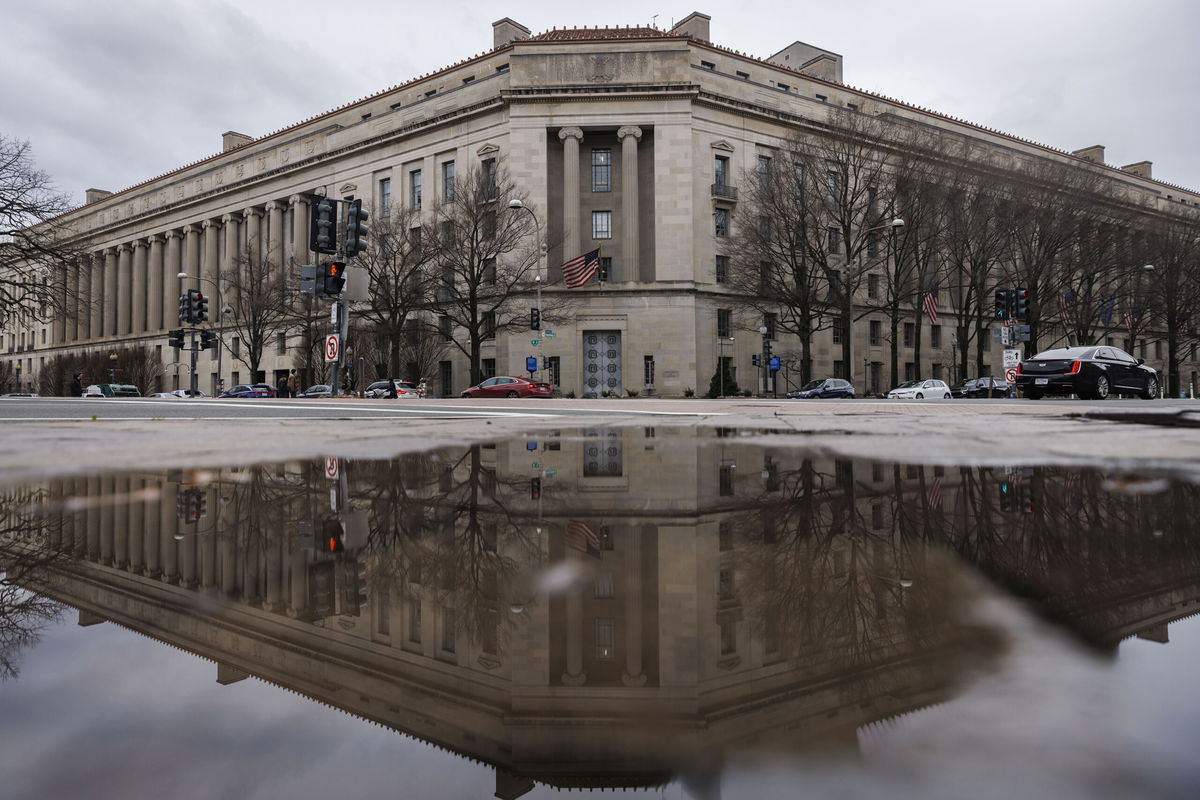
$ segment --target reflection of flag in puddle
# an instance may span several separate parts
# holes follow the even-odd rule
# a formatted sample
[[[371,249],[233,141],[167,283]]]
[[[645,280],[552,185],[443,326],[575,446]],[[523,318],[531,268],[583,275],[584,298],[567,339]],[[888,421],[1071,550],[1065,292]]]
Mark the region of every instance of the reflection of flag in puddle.
[[[928,506],[932,508],[940,508],[941,502],[941,495],[942,481],[940,477],[935,477],[932,482],[927,491],[927,498]]]
[[[586,522],[579,520],[569,520],[565,534],[565,542],[568,547],[598,558],[600,554],[601,541],[600,537]]]

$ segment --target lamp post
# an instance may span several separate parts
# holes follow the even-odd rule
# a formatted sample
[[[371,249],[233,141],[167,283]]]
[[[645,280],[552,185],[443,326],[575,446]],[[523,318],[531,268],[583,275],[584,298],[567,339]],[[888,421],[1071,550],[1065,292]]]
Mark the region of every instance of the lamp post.
[[[531,214],[535,227],[535,245],[537,254],[535,278],[536,304],[538,311],[539,327],[541,324],[541,293],[543,277],[542,270],[543,260],[540,227],[536,214],[533,209],[525,205],[519,198],[512,198],[507,205],[510,210],[524,210]],[[536,346],[540,354],[541,339],[542,339],[540,327],[536,338],[538,342]],[[542,368],[541,359],[537,358],[537,367]]]
[[[760,350],[760,359],[761,361],[760,368],[762,379],[762,395],[765,399],[769,386],[769,369],[766,344],[768,329],[765,325],[758,328],[761,337]]]
[[[216,292],[218,313],[217,340],[217,369],[217,384],[214,388],[214,395],[219,394],[223,383],[223,359],[224,345],[221,335],[223,328],[223,321],[224,315],[232,310],[223,306],[220,284],[216,281],[210,278],[202,276],[194,276],[198,282],[207,282],[214,286]],[[193,277],[182,271],[177,274],[177,278],[185,280]]]

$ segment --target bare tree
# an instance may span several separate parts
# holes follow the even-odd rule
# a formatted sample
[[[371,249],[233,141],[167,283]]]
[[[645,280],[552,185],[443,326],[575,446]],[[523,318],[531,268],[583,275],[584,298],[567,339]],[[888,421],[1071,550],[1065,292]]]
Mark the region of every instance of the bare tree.
[[[1178,396],[1180,389],[1180,364],[1186,344],[1198,341],[1197,327],[1200,322],[1200,223],[1194,218],[1177,217],[1170,219],[1160,219],[1150,229],[1149,244],[1151,257],[1148,262],[1154,265],[1153,279],[1149,282],[1148,297],[1156,326],[1164,331],[1167,342],[1168,390],[1171,396]]]
[[[85,252],[62,217],[72,207],[68,196],[56,191],[49,176],[35,167],[29,143],[0,135],[0,329],[14,320],[41,321],[66,315],[76,299],[64,281],[64,269],[77,269]]]
[[[447,321],[431,320],[433,326],[448,324],[462,333],[449,340],[469,358],[471,384],[482,379],[481,356],[483,344],[503,331],[516,331],[529,326],[525,305],[517,301],[533,297],[539,255],[535,247],[533,221],[529,214],[512,213],[508,203],[515,198],[528,205],[528,197],[516,188],[502,164],[497,164],[494,169],[476,168],[456,180],[447,195],[432,211],[431,230],[424,235],[421,247],[431,249],[431,268],[437,271],[433,310]],[[543,319],[551,318],[561,300],[552,295],[544,299]]]
[[[235,350],[230,348],[230,355],[249,369],[253,380],[257,380],[265,349],[281,334],[285,333],[296,324],[296,313],[292,308],[294,294],[282,270],[274,270],[268,261],[247,250],[241,253],[230,268],[221,273],[221,280],[224,287],[223,300],[230,313],[223,320],[223,328],[239,336],[243,346]]]

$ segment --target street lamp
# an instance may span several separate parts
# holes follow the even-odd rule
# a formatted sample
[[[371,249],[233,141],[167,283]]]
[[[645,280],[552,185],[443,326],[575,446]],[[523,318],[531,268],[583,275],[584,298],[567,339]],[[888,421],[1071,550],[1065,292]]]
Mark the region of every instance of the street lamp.
[[[195,276],[196,281],[207,282],[214,286],[216,292],[218,312],[217,344],[218,358],[217,385],[214,389],[214,395],[219,394],[223,383],[223,354],[225,347],[221,337],[224,315],[231,312],[231,308],[224,306],[222,299],[220,284],[214,279],[202,276]],[[185,271],[177,272],[177,278],[184,280],[191,278]]]
[[[536,272],[534,277],[536,296],[536,305],[538,312],[540,324],[542,305],[541,299],[542,279],[542,248],[539,222],[533,209],[526,205],[518,198],[512,198],[507,205],[510,210],[527,210],[533,219],[535,227],[535,245],[537,254],[536,265]],[[536,337],[538,341],[537,347],[540,353],[541,341],[542,337],[540,328]],[[537,367],[541,368],[541,361],[539,357]]]

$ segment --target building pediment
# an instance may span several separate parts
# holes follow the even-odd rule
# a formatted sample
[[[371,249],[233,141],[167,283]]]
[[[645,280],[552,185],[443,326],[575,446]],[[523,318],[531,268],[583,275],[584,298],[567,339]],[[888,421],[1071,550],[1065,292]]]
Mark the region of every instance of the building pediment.
[[[712,143],[712,149],[732,153],[735,149],[731,143],[722,139],[723,140],[718,140]]]
[[[493,156],[499,153],[500,149],[498,146],[489,143],[484,145],[477,150],[477,155],[482,158]]]
[[[357,188],[357,184],[348,182],[340,187],[340,193],[345,194],[354,192]]]

